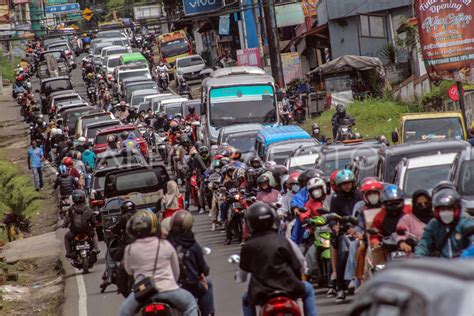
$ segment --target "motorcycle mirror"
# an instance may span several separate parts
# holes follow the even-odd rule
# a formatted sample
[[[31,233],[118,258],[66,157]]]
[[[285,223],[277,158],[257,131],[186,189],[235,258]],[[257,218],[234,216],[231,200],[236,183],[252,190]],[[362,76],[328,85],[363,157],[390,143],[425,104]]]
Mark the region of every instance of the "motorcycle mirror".
[[[324,208],[321,208],[317,209],[317,212],[322,215],[331,213],[329,212],[330,211]]]
[[[398,131],[399,130],[395,129],[394,130],[392,133],[392,142],[397,143],[399,140],[399,136]]]
[[[372,228],[369,228],[366,230],[368,234],[373,235],[379,235],[379,230],[375,228],[371,227]]]
[[[240,255],[234,254],[230,256],[229,256],[227,260],[229,263],[233,264],[240,263]]]
[[[358,225],[359,223],[358,219],[353,216],[348,216],[348,222],[353,225]]]
[[[203,247],[202,250],[203,250],[203,254],[206,255],[210,255],[212,251],[211,248],[207,247]]]

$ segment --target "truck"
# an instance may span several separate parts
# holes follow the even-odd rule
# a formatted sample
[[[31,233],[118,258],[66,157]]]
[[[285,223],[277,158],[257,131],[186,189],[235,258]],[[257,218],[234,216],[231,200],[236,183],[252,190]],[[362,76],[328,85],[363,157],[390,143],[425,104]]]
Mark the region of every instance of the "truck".
[[[164,62],[173,73],[174,71],[174,66],[177,58],[188,56],[193,54],[193,51],[191,43],[187,36],[186,32],[183,30],[179,30],[173,32],[160,35],[157,39],[159,52],[160,61]]]
[[[468,140],[468,134],[465,121],[460,111],[448,111],[446,112],[434,112],[408,113],[402,114],[400,120],[400,129],[395,129],[392,135],[392,142],[400,144],[411,143],[419,141],[442,140],[450,139],[461,140]]]

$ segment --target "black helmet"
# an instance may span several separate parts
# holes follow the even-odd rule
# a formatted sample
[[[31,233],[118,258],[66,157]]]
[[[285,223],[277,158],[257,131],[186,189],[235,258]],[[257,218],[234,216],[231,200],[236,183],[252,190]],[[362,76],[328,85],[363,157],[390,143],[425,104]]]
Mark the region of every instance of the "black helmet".
[[[191,113],[195,111],[194,105],[193,107],[192,105],[188,107],[188,111]]]
[[[265,174],[260,174],[262,175],[258,176],[257,180],[257,184],[260,185],[265,183],[269,184],[270,181],[267,175]]]
[[[247,211],[245,215],[246,221],[248,226],[251,233],[265,232],[277,229],[277,217],[275,211],[268,205],[264,203],[259,202],[252,205]]]
[[[305,170],[303,173],[302,172],[298,178],[298,183],[300,186],[302,188],[306,186],[308,181],[313,178],[318,177],[324,177],[324,175],[320,170],[316,169],[307,169],[309,170]]]
[[[272,173],[277,183],[281,183],[281,177],[288,174],[288,170],[285,166],[281,165],[277,165],[272,169]]]
[[[178,210],[172,215],[171,222],[171,231],[181,233],[189,232],[192,229],[194,220],[192,215],[189,211],[183,210]]]
[[[456,209],[460,209],[461,207],[461,198],[459,194],[456,190],[454,190],[451,188],[444,188],[442,189],[437,191],[433,196],[432,204],[435,209],[439,207],[444,207]]]
[[[124,214],[130,212],[134,212],[136,210],[136,206],[135,203],[129,200],[127,200],[123,202],[122,203],[120,206],[121,213]]]
[[[336,107],[336,111],[341,114],[344,114],[345,112],[345,110],[344,105],[340,104],[339,103]]]
[[[197,141],[194,143],[196,148],[199,148],[204,145],[203,142],[198,140],[199,141]]]
[[[256,156],[250,159],[250,166],[253,168],[258,168],[262,167],[262,163],[260,158]]]
[[[86,195],[84,191],[82,190],[74,190],[72,193],[72,200],[74,204],[80,204],[85,203],[86,199]]]
[[[457,187],[451,182],[446,180],[442,181],[440,181],[432,190],[431,196],[434,197],[435,194],[440,191],[444,189],[450,189],[454,191],[457,191]]]
[[[191,139],[186,135],[182,135],[181,138],[180,143],[181,141],[181,145],[185,146],[189,146],[191,143]]]
[[[135,213],[127,223],[126,228],[128,234],[132,237],[137,239],[152,236],[156,236],[160,231],[159,222],[158,218],[155,213],[148,211],[142,210]]]
[[[129,134],[129,133],[128,131],[124,131],[120,134],[120,138],[123,140],[126,140],[128,138]]]
[[[207,146],[202,146],[198,147],[198,152],[201,157],[205,159],[207,159],[207,158],[209,154],[209,150]]]

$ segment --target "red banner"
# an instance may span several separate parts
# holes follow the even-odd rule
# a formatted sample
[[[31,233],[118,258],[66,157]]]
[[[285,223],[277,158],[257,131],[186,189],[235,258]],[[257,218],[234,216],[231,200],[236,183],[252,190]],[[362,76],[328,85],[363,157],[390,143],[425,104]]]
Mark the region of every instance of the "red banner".
[[[474,84],[474,1],[470,0],[416,0],[417,15],[421,46],[423,57],[428,73],[433,81],[438,81],[442,79],[455,80]]]

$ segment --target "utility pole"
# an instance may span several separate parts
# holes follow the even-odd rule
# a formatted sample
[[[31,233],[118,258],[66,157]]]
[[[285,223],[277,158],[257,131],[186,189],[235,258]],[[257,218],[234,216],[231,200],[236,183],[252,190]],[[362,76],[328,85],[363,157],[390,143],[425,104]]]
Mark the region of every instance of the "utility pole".
[[[265,22],[267,33],[268,46],[270,58],[272,74],[275,80],[278,84],[279,88],[284,88],[285,86],[279,43],[278,32],[275,13],[275,4],[274,0],[267,0],[263,6],[265,18]]]

